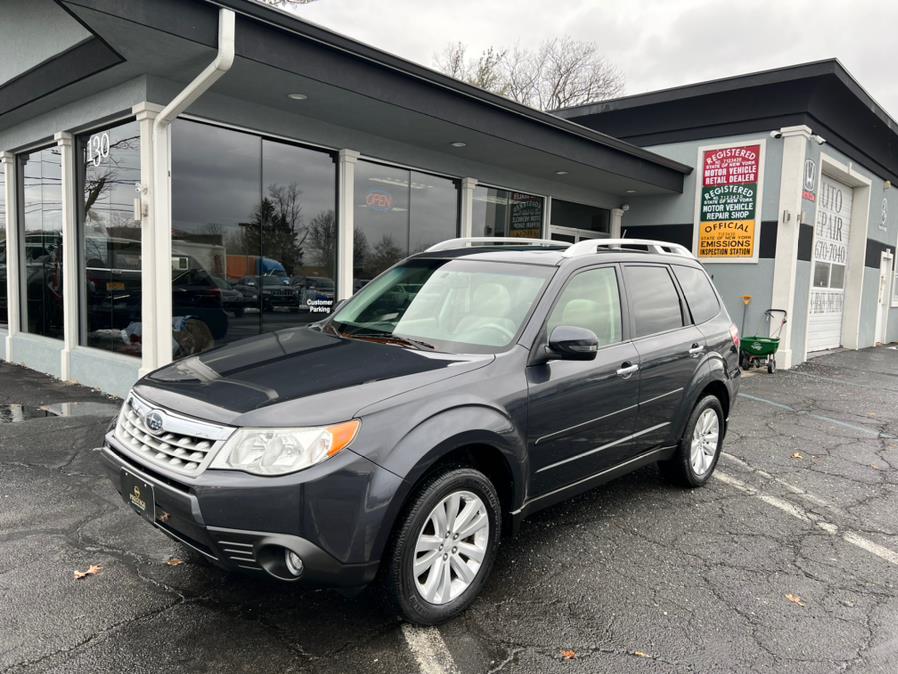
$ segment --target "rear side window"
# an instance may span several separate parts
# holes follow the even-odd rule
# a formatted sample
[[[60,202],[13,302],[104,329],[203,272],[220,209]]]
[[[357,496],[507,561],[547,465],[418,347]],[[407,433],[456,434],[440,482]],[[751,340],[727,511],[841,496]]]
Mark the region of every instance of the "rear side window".
[[[719,303],[710,281],[706,274],[701,270],[696,268],[673,265],[673,270],[680,284],[692,314],[693,319],[696,324],[704,323],[718,314],[720,310]]]
[[[640,337],[682,327],[683,323],[679,297],[672,278],[665,266],[649,266],[627,265],[623,268],[631,314],[634,316],[636,337]]]

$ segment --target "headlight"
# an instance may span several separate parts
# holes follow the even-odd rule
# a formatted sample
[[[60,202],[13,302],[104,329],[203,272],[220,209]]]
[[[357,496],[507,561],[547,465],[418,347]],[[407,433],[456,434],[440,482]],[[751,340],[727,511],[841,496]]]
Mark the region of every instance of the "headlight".
[[[241,428],[234,433],[212,461],[210,468],[235,469],[261,475],[280,475],[301,470],[325,460],[348,446],[357,434],[360,424],[357,419],[326,427],[286,428]]]

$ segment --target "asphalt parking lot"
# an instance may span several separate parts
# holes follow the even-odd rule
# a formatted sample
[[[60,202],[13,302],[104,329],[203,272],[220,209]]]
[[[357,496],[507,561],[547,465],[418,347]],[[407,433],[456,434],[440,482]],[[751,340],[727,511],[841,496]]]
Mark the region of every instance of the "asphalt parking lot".
[[[533,516],[515,539],[505,541],[485,592],[466,615],[436,629],[410,628],[386,613],[374,590],[349,599],[330,591],[304,589],[226,575],[202,565],[168,563],[180,553],[168,539],[133,515],[101,475],[95,452],[115,401],[8,364],[0,364],[0,671],[90,672],[123,671],[418,672],[896,672],[898,662],[898,350],[883,347],[821,356],[795,370],[746,377],[716,477],[705,489],[686,491],[662,483],[655,468],[644,470]],[[72,416],[57,416],[41,406],[79,400],[81,405],[51,408]],[[75,580],[72,573],[100,565],[101,573]]]

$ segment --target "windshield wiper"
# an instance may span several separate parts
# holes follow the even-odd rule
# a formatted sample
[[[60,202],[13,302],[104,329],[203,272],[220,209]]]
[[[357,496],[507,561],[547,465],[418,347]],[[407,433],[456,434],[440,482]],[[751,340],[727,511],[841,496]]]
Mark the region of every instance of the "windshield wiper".
[[[398,335],[381,331],[362,331],[348,333],[340,332],[341,336],[351,338],[377,340],[386,343],[390,343],[399,344],[425,350],[433,351],[437,350],[435,346],[427,342],[413,338]]]

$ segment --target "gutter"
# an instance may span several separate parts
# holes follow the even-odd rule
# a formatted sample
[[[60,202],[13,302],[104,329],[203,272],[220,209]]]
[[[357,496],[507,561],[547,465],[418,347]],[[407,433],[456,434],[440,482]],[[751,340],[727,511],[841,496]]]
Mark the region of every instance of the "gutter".
[[[152,229],[152,254],[156,259],[148,260],[154,279],[144,279],[144,287],[154,288],[155,297],[149,298],[153,313],[157,318],[151,340],[144,339],[144,349],[152,352],[149,359],[145,358],[143,371],[158,368],[172,361],[172,284],[171,261],[172,242],[171,231],[171,123],[197,100],[233,66],[236,52],[235,29],[235,12],[222,7],[219,11],[218,40],[218,49],[215,59],[159,112],[153,123]]]

